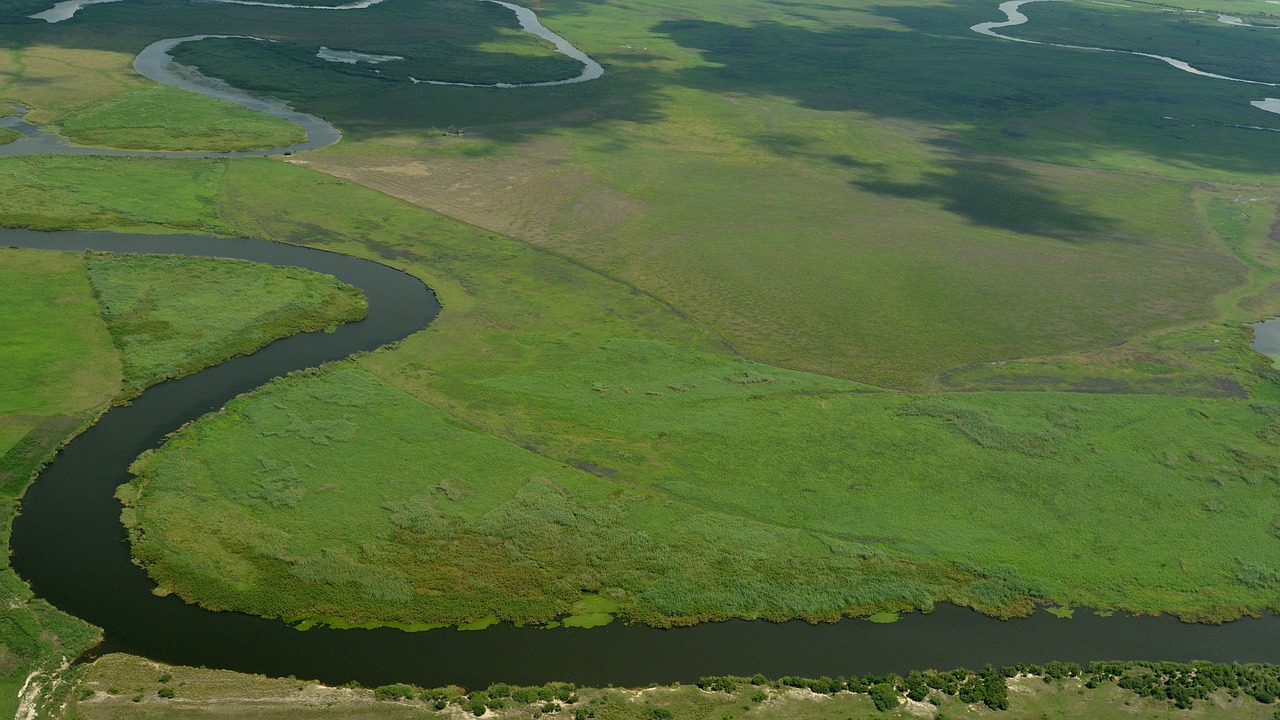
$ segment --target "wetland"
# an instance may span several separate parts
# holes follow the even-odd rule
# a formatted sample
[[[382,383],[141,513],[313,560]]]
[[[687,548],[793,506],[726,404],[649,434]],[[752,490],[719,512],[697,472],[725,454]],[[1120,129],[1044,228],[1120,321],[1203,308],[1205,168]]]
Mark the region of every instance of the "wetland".
[[[849,22],[824,34],[759,8],[735,25],[718,4],[694,18],[659,20],[620,35],[621,15],[554,6],[545,20],[511,4],[441,3],[458,37],[477,38],[491,21],[507,30],[468,51],[505,57],[491,65],[427,76],[412,44],[376,40],[376,23],[420,21],[402,3],[318,6],[368,14],[342,43],[306,10],[270,3],[216,3],[162,23],[166,41],[132,34],[75,60],[124,84],[54,110],[40,68],[71,49],[15,48],[3,95],[19,113],[0,120],[23,137],[0,147],[0,224],[33,228],[110,228],[111,233],[7,231],[0,245],[219,256],[310,268],[364,288],[370,317],[299,336],[146,391],[74,438],[28,491],[12,533],[13,565],[41,599],[105,630],[100,652],[128,652],[163,661],[368,684],[570,680],[591,684],[687,681],[711,673],[840,674],[1110,657],[1276,662],[1275,486],[1279,385],[1270,361],[1279,272],[1270,237],[1274,169],[1250,151],[1269,134],[1240,135],[1258,101],[1222,86],[1259,68],[1230,68],[1217,48],[1226,31],[1265,47],[1265,16],[1187,18],[1210,44],[1177,61],[1161,28],[1144,48],[1123,36],[1104,52],[1038,38],[991,49],[968,32],[977,4],[922,17],[904,7],[886,14],[913,31],[892,38],[838,7],[815,10]],[[929,26],[966,39],[984,62],[1053,63],[1030,53],[1069,53],[1130,83],[1106,53],[1162,60],[1157,69],[1132,64],[1131,106],[1151,110],[1148,94],[1186,87],[1185,108],[1159,110],[1169,137],[1118,134],[1104,147],[1035,121],[1032,101],[995,136],[947,122],[1004,110],[887,94],[877,104],[787,74],[824,57],[831,71],[864,62],[839,50],[855,37],[891,53],[920,47]],[[869,269],[853,297],[894,299],[869,310],[897,322],[806,313],[831,288],[806,253],[836,237],[854,240],[822,264]],[[857,234],[842,213],[813,218],[819,238],[761,253],[791,221],[772,174],[796,178],[796,208],[852,208]],[[126,23],[148,3],[101,3],[13,33],[64,32],[77,43],[93,45],[76,23]],[[729,190],[754,219],[738,232],[691,240],[707,202]],[[932,303],[959,310],[949,316],[976,335],[946,327],[930,348],[911,340]],[[202,101],[245,133],[218,149]],[[1182,149],[1180,132],[1230,137],[1209,154]],[[875,242],[880,215],[907,219],[896,247]],[[646,86],[661,63],[685,63],[661,92]],[[332,47],[383,60],[335,64],[322,53]],[[1050,32],[1057,13],[1123,12],[1044,5]],[[1086,104],[1090,121],[1105,126],[1119,117]],[[1009,2],[1000,29],[1026,20]],[[290,37],[269,21],[298,16]],[[930,243],[952,230],[945,260]],[[990,280],[1020,267],[1015,286]],[[1186,112],[1218,115],[1171,125]],[[747,287],[761,302],[734,303]]]

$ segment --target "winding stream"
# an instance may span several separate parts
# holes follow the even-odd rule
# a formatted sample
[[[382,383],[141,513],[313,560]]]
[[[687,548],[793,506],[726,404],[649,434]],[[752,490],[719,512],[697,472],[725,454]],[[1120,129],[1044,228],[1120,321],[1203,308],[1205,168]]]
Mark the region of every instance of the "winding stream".
[[[528,83],[500,83],[488,85],[409,78],[415,84],[423,84],[480,88],[534,88],[573,84],[597,79],[603,75],[604,69],[600,64],[567,41],[544,26],[532,10],[503,0],[480,0],[503,6],[515,13],[522,29],[552,43],[557,51],[582,63],[584,67],[579,75],[568,79]]]
[[[361,287],[369,298],[368,319],[340,326],[336,332],[295,335],[185,378],[156,385],[127,406],[112,408],[98,423],[69,443],[28,490],[11,536],[12,565],[40,597],[106,630],[101,652],[130,652],[166,662],[339,682],[485,685],[494,680],[525,684],[557,679],[600,686],[693,680],[707,674],[831,675],[1061,660],[1082,662],[1103,658],[1280,662],[1280,617],[1247,619],[1217,627],[1184,624],[1168,617],[1097,616],[1084,610],[1068,621],[1042,611],[1027,619],[1005,623],[949,604],[887,626],[856,620],[821,625],[737,621],[666,630],[615,623],[601,628],[548,630],[500,625],[480,632],[312,629],[301,633],[283,623],[238,613],[206,611],[172,596],[157,597],[145,572],[132,564],[114,489],[128,480],[131,460],[186,423],[277,376],[392,342],[425,327],[440,309],[432,293],[417,279],[386,266],[353,257],[260,240],[184,235],[140,235],[79,231],[53,233],[0,229],[0,246],[227,257],[314,269]],[[164,57],[177,44],[207,35],[153,43],[138,59],[143,67],[170,68]],[[203,86],[239,103],[247,96],[204,79]],[[166,70],[161,83],[197,82]],[[110,154],[149,156],[176,154],[117,151]]]
[[[282,106],[293,112],[284,101],[272,98],[265,99],[249,95],[224,84],[219,87],[215,81],[190,70],[185,75],[196,75],[194,85],[183,84],[193,78],[175,77],[165,69],[173,65],[173,59],[168,53],[179,44],[214,38],[248,37],[210,34],[162,40],[152,44],[139,55],[134,66],[140,73],[156,81],[195,91],[213,97],[229,100],[258,109],[241,100],[245,98],[252,102],[267,103],[262,111],[292,119],[275,110]],[[480,84],[413,78],[407,78],[413,84],[421,84],[478,88],[536,88],[580,83],[603,77],[604,69],[598,62],[543,24],[533,10],[504,0],[478,0],[499,5],[513,12],[523,30],[551,43],[557,52],[582,63],[583,69],[579,75],[566,79],[527,83],[504,83]],[[303,5],[245,0],[211,0],[218,3],[298,10],[337,10],[342,11],[364,9],[379,4],[385,0],[361,0],[337,6]],[[70,19],[84,6],[121,0],[67,0],[56,4],[52,9],[30,16],[54,23]],[[301,113],[293,113],[299,116],[320,119]],[[316,149],[311,146],[297,149]]]
[[[237,158],[279,155],[327,147],[341,140],[341,132],[323,118],[296,110],[285,100],[246,92],[175,61],[171,53],[178,45],[210,39],[239,38],[270,42],[253,36],[201,34],[159,40],[150,44],[136,56],[132,66],[138,73],[156,82],[194,92],[216,99],[231,102],[287,120],[302,127],[306,135],[305,141],[284,147],[228,152],[194,151],[140,151],[80,146],[51,129],[25,122],[26,108],[15,104],[19,115],[0,118],[0,127],[15,130],[22,135],[17,140],[0,146],[0,156],[55,154],[82,154],[163,158]],[[504,6],[515,14],[523,30],[552,43],[556,51],[583,63],[583,69],[579,75],[566,79],[529,83],[498,83],[489,85],[407,78],[413,84],[512,89],[546,87],[584,82],[604,76],[604,67],[565,39],[544,26],[533,10],[501,0],[480,0]],[[291,9],[355,10],[373,6],[384,0],[363,0],[338,6],[314,6],[259,2],[248,0],[213,0],[217,2]],[[33,16],[54,23],[69,19],[83,6],[120,0],[68,0]],[[325,59],[354,62],[351,58],[375,58],[377,62],[404,59],[393,56],[366,55],[355,51],[334,52],[322,47],[317,55]]]
[[[1038,2],[1061,2],[1066,0],[1010,0],[1000,4],[998,8],[1006,17],[1005,21],[986,22],[973,25],[969,29],[974,32],[1008,41],[1045,46],[1131,55],[1159,60],[1179,70],[1203,77],[1241,83],[1271,87],[1280,87],[1279,83],[1232,77],[1198,69],[1186,62],[1169,56],[1121,49],[1037,41],[1004,34],[995,31],[1025,24],[1030,20],[1021,10],[1022,6]],[[1267,112],[1280,112],[1279,100],[1269,98],[1253,102],[1250,104]],[[1219,21],[1227,24],[1252,27],[1241,22],[1231,22],[1228,18],[1239,21],[1231,16],[1219,15]]]
[[[1061,2],[1066,0],[1010,0],[999,5],[999,10],[1007,16],[1005,21],[979,23],[969,27],[973,32],[1015,42],[1063,48],[1085,50],[1132,55],[1160,60],[1178,69],[1195,75],[1222,80],[1273,87],[1280,87],[1280,83],[1269,82],[1232,77],[1201,70],[1184,61],[1168,56],[1129,50],[1037,41],[998,33],[996,30],[1026,24],[1030,19],[1019,9],[1025,5],[1040,2]]]

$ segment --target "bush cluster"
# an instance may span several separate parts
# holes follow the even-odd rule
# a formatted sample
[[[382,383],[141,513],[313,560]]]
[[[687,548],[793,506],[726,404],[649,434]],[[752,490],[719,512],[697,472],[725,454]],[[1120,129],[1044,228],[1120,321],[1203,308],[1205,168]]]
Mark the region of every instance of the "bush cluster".
[[[1168,700],[1181,709],[1190,709],[1195,699],[1206,699],[1213,692],[1224,689],[1233,697],[1246,695],[1263,704],[1275,703],[1280,696],[1280,665],[1237,664],[1152,662],[1094,662],[1086,670],[1086,687],[1096,687],[1099,682],[1113,680],[1121,687],[1132,691],[1141,696]]]
[[[419,701],[429,704],[437,710],[444,710],[451,704],[456,705],[476,716],[481,716],[489,709],[498,710],[513,704],[522,705],[540,704],[539,712],[556,712],[562,705],[577,702],[576,686],[569,683],[552,683],[540,686],[521,687],[502,683],[494,683],[484,690],[468,692],[463,688],[455,686],[425,689],[402,683],[384,685],[374,688],[375,699],[383,701]]]
[[[1008,709],[1008,693],[1005,673],[988,666],[977,672],[961,669],[947,672],[917,671],[910,673],[906,678],[896,675],[868,675],[846,678],[787,676],[772,682],[761,674],[749,677],[729,676],[707,676],[698,681],[698,687],[710,691],[733,692],[741,685],[804,688],[819,694],[834,694],[840,692],[866,693],[870,696],[877,709],[884,711],[897,706],[902,695],[914,701],[924,701],[932,690],[955,696],[968,703],[982,703],[990,708],[999,710]]]

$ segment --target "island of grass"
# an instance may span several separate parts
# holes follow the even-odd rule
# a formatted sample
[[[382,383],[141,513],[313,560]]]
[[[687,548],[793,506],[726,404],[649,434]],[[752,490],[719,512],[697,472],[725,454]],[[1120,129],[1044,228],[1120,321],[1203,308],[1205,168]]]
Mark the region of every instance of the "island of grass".
[[[0,534],[7,540],[10,524],[29,482],[57,448],[94,419],[113,400],[124,400],[149,384],[217,362],[284,336],[362,317],[363,296],[329,277],[292,268],[278,268],[235,261],[163,256],[122,256],[5,249],[0,250],[0,301],[7,322],[0,324],[0,491]],[[0,589],[6,602],[0,616],[3,625],[4,663],[0,670],[0,712],[10,717],[17,709],[19,687],[37,692],[48,684],[64,658],[77,656],[100,639],[97,629],[62,613],[35,597],[7,565],[0,570]],[[147,344],[138,344],[139,331],[146,332]]]

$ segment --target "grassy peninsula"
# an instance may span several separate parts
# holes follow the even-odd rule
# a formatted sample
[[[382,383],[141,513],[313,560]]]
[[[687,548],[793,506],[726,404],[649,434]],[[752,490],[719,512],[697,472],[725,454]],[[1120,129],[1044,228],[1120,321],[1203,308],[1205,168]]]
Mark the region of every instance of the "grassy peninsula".
[[[331,277],[299,268],[267,266],[246,261],[174,256],[123,256],[96,252],[85,258],[89,276],[111,334],[121,353],[126,393],[136,393],[162,380],[184,376],[234,355],[248,354],[276,339],[299,332],[322,330],[338,323],[364,319],[367,308],[362,292]]]
[[[305,132],[298,126],[279,118],[176,88],[149,85],[106,97],[58,118],[55,124],[61,133],[81,145],[138,150],[222,152],[286,146],[306,140]]]

